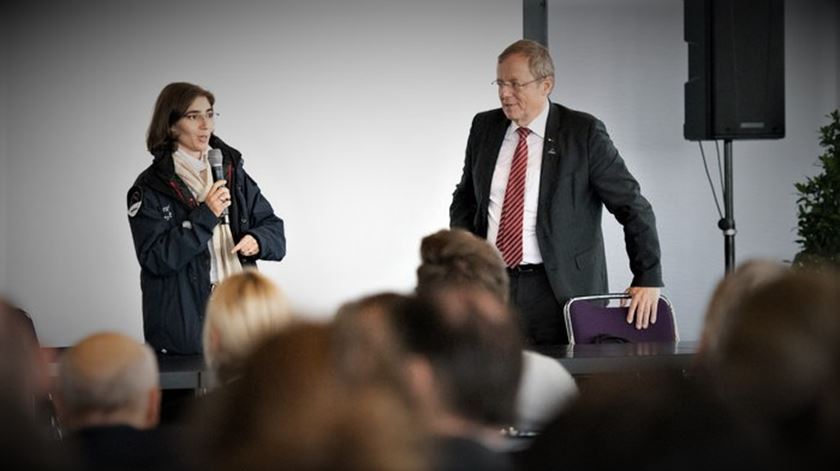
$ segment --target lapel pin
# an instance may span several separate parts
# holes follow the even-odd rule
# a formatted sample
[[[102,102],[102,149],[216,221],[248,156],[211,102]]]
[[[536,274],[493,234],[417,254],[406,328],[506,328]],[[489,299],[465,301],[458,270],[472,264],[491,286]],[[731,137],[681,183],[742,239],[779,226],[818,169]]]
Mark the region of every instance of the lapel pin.
[[[549,148],[547,152],[548,155],[556,155],[557,153],[554,147],[554,139],[551,137],[547,137],[547,141],[549,145]]]

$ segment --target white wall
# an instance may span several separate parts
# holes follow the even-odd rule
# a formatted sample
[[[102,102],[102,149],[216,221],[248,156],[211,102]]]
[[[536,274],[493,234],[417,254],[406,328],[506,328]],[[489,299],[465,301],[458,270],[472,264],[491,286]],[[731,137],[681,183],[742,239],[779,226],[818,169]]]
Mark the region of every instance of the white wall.
[[[549,45],[557,67],[557,84],[553,100],[594,114],[604,121],[613,139],[655,210],[662,247],[665,293],[674,302],[683,339],[697,339],[707,299],[724,270],[723,236],[716,226],[718,218],[696,144],[682,139],[684,116],[683,84],[687,78],[687,48],[683,38],[683,2],[674,0],[550,0],[549,5]],[[840,105],[840,42],[837,38],[840,19],[836,0],[808,0],[785,3],[786,117],[787,134],[784,140],[760,141],[734,141],[734,211],[738,232],[736,239],[736,262],[755,256],[789,261],[796,254],[796,209],[793,183],[817,172],[814,164],[820,152],[816,130],[827,121],[823,116]],[[611,289],[623,290],[631,280],[620,227],[608,214],[604,221]],[[714,147],[706,142],[706,154],[714,159]]]
[[[4,200],[11,199],[0,235],[8,244],[8,290],[33,314],[40,336],[48,345],[67,345],[98,329],[116,329],[142,339],[139,275],[126,215],[125,195],[137,174],[151,162],[143,142],[156,94],[167,82],[185,80],[205,85],[217,95],[218,134],[245,154],[247,170],[254,176],[287,225],[288,257],[281,263],[264,263],[261,268],[284,287],[299,310],[321,317],[347,299],[382,289],[408,290],[413,286],[420,237],[447,225],[450,196],[459,177],[471,118],[476,111],[495,107],[495,55],[509,43],[521,37],[521,3],[504,0],[381,0],[270,2],[241,3],[217,0],[131,2],[121,0],[92,2],[13,2],[8,104],[1,113],[9,121],[8,162],[2,162]]]
[[[144,134],[157,92],[170,80],[196,81],[216,92],[219,112],[218,134],[245,153],[247,167],[287,223],[289,254],[284,263],[263,263],[262,269],[286,289],[298,309],[322,317],[345,299],[381,289],[407,290],[413,285],[419,238],[447,224],[450,195],[459,176],[470,119],[476,111],[495,107],[495,55],[521,34],[521,2],[498,0],[376,0],[231,3],[215,0],[179,2],[115,0],[69,6],[68,2],[16,1],[2,17],[12,24],[0,46],[0,235],[0,287],[31,311],[42,339],[49,345],[67,345],[95,330],[111,328],[142,338],[138,270],[124,209],[125,192],[150,159],[144,150]],[[559,70],[555,100],[601,117],[656,210],[662,243],[666,292],[676,303],[684,338],[697,338],[704,303],[723,269],[723,242],[696,145],[682,140],[683,86],[688,71],[682,32],[682,2],[675,0],[550,0],[549,41]],[[840,11],[833,0],[786,2],[787,138],[779,141],[735,142],[735,190],[738,261],[756,255],[788,260],[796,253],[793,183],[816,172],[817,128],[825,123],[823,116],[840,103]],[[611,285],[620,290],[630,281],[618,226],[605,217]]]

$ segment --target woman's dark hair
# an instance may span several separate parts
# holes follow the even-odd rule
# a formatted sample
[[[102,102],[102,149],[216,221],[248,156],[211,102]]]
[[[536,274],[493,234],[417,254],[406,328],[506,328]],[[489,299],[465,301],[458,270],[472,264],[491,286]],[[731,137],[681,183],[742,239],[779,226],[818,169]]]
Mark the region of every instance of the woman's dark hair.
[[[195,99],[199,97],[206,97],[212,106],[215,102],[215,97],[211,92],[199,86],[185,82],[175,82],[167,85],[160,93],[157,99],[147,134],[147,149],[153,153],[157,151],[174,151],[176,147],[177,136],[170,129],[183,115]]]

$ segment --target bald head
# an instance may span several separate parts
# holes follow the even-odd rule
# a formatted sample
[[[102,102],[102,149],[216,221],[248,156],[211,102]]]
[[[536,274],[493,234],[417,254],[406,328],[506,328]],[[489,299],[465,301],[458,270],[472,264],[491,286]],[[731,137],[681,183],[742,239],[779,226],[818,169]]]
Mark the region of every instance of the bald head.
[[[59,367],[58,398],[59,411],[66,426],[73,428],[89,426],[122,424],[142,428],[150,428],[158,423],[160,397],[157,361],[151,349],[129,337],[118,333],[98,333],[84,339],[62,355]]]

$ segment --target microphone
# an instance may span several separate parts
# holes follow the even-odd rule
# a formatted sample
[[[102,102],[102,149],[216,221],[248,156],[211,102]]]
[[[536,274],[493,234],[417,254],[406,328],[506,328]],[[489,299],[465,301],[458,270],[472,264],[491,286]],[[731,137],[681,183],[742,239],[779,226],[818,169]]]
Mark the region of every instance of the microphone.
[[[214,182],[225,179],[222,164],[223,159],[221,151],[215,148],[208,151],[208,161],[210,165]],[[229,215],[228,208],[225,208],[220,218],[222,224],[229,224]]]

